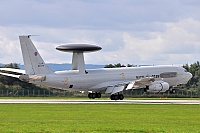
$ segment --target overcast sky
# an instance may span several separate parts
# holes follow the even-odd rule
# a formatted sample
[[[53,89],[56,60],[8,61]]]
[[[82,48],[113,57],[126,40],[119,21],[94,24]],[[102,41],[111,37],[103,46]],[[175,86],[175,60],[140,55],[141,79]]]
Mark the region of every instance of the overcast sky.
[[[0,63],[9,63],[14,62],[23,64],[19,41],[19,35],[40,35],[31,37],[46,63],[71,63],[71,53],[63,53],[55,49],[56,46],[69,43],[88,43],[97,45],[102,47],[102,50],[97,52],[85,54],[85,62],[88,64],[108,64],[113,63],[132,64],[139,65],[144,64],[148,65],[175,64],[180,64],[193,63],[200,60],[200,0],[113,0],[0,0]]]

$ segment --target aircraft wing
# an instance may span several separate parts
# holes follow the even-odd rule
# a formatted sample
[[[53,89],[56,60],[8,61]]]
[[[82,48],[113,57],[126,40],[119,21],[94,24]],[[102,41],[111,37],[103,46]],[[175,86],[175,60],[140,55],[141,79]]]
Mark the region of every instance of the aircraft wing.
[[[122,91],[125,90],[133,89],[137,89],[146,87],[146,85],[148,85],[156,80],[155,79],[154,77],[144,77],[146,78],[137,79],[139,80],[127,81],[117,81],[105,82],[97,85],[90,88],[90,90],[94,90],[93,91],[100,88],[106,88],[105,91],[105,93],[111,94],[111,95]]]
[[[126,90],[132,89],[136,88],[134,89],[143,88],[145,87],[145,86],[150,84],[150,83],[155,81],[155,78],[153,77],[147,77],[143,78],[130,82],[126,88]]]
[[[19,78],[20,76],[20,74],[25,74],[25,70],[18,69],[10,68],[0,68],[0,72],[1,70],[0,75],[2,75],[10,77]],[[19,74],[15,74],[5,73],[7,72],[12,72],[17,73]]]

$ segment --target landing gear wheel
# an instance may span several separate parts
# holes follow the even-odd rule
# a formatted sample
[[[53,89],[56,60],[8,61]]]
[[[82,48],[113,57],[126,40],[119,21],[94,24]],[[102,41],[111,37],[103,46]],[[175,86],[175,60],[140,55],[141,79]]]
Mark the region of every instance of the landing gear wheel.
[[[114,95],[114,100],[118,100],[119,99],[119,95]]]
[[[111,95],[110,98],[111,100],[115,100],[114,97],[115,99],[115,95]]]
[[[119,94],[118,96],[119,100],[123,100],[124,98],[123,94]]]
[[[93,99],[97,98],[101,98],[101,93],[89,93],[88,96],[88,98]]]
[[[96,94],[94,93],[92,93],[92,99],[95,99],[96,98]]]
[[[111,100],[123,100],[124,98],[123,94],[112,94],[110,97]]]
[[[92,93],[88,93],[88,98],[92,99],[90,98],[92,98]]]
[[[96,93],[96,98],[101,98],[101,93]]]

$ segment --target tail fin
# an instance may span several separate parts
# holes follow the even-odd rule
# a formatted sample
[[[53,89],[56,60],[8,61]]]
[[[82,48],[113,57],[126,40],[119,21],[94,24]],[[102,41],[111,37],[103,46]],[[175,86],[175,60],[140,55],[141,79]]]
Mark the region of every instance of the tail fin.
[[[36,48],[32,42],[30,38],[30,34],[29,36],[19,36],[21,48],[23,57],[24,63],[26,74],[30,75],[43,74],[47,74],[52,73],[54,72],[50,69],[48,67],[45,63],[41,56],[40,55]]]

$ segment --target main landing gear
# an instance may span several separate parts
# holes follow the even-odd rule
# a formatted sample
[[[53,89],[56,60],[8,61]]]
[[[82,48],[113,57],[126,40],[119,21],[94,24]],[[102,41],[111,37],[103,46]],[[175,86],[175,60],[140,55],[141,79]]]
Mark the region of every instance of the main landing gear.
[[[124,99],[124,95],[122,94],[117,93],[119,94],[112,94],[110,97],[111,100],[123,100]]]
[[[101,93],[89,93],[88,96],[88,98],[93,99],[97,98],[101,98]]]
[[[124,95],[122,94],[116,93],[118,94],[112,94],[110,97],[111,100],[123,100],[124,99]],[[88,98],[93,99],[97,98],[101,98],[101,93],[96,93],[98,92],[94,93],[90,93],[88,94]]]

